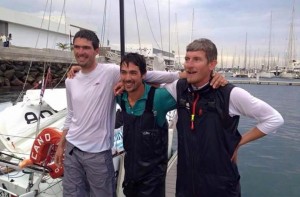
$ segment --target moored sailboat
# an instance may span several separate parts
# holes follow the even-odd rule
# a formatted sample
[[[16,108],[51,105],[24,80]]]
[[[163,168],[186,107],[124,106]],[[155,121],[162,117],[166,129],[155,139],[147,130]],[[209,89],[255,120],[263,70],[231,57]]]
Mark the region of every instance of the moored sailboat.
[[[300,70],[300,64],[296,59],[296,53],[295,36],[294,27],[295,9],[295,0],[294,0],[292,10],[292,17],[289,31],[289,35],[287,51],[285,59],[285,66],[281,74],[280,73],[280,77],[285,78],[291,79],[300,77],[299,76]]]

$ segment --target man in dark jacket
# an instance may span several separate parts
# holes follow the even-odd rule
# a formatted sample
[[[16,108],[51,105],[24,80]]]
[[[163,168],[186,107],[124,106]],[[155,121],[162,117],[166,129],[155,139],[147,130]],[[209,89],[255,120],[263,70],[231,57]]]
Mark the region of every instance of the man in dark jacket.
[[[240,177],[236,163],[237,151],[239,147],[249,142],[262,137],[269,133],[277,130],[283,123],[282,117],[276,110],[266,103],[259,99],[254,97],[246,91],[231,84],[215,89],[210,86],[211,75],[217,64],[217,49],[214,43],[207,39],[197,39],[187,46],[184,67],[188,77],[166,86],[169,92],[175,97],[177,101],[178,123],[177,121],[178,141],[178,157],[177,172],[176,197],[240,197]],[[239,116],[242,115],[256,119],[257,124],[242,135],[238,131]]]
[[[143,82],[143,79],[146,73],[146,63],[143,56],[135,53],[129,53],[122,58],[120,66],[120,75],[126,92],[116,98],[122,109],[121,116],[123,124],[123,143],[126,154],[124,163],[125,175],[123,184],[124,190],[124,194],[129,197],[161,197],[165,196],[165,181],[168,159],[167,155],[168,143],[168,124],[166,120],[166,115],[168,111],[176,108],[176,100],[170,95],[166,89],[159,88],[157,89]]]

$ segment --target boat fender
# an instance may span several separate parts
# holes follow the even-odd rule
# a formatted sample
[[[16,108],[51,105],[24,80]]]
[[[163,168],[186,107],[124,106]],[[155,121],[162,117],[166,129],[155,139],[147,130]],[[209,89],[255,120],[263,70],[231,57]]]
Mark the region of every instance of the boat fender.
[[[50,169],[49,175],[50,173],[50,175],[53,179],[58,178],[63,176],[64,171],[63,166],[59,167],[53,162],[52,162],[46,166]]]

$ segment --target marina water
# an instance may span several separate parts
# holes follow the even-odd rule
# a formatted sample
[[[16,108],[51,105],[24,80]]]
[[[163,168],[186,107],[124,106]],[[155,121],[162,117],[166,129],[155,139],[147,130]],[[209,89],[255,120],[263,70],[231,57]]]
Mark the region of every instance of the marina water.
[[[300,107],[300,86],[287,86],[265,85],[248,85],[238,84],[237,86],[244,88],[253,95],[265,101],[278,110],[284,118],[285,122],[283,126],[276,133],[270,134],[261,139],[250,143],[240,148],[238,162],[241,176],[242,196],[247,197],[300,197]],[[241,118],[239,130],[242,133],[255,124],[255,121],[245,118]]]
[[[245,89],[255,96],[265,101],[278,110],[282,115],[285,121],[284,125],[275,133],[270,134],[261,139],[250,143],[241,147],[239,151],[238,162],[241,177],[242,197],[300,197],[300,86],[261,85],[237,84],[236,85]],[[2,89],[0,92],[0,112],[5,106],[9,105],[8,101],[14,101],[18,96],[18,91],[9,89]],[[239,130],[242,134],[254,125],[256,121],[246,118],[241,118],[240,123]]]

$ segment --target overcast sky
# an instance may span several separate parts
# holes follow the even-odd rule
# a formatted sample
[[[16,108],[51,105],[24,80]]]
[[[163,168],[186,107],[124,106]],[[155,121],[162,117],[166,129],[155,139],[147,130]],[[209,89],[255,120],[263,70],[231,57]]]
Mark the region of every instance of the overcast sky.
[[[138,35],[140,35],[140,42],[146,44],[152,44],[157,48],[161,47],[161,39],[163,43],[163,49],[168,51],[170,42],[170,49],[183,54],[186,46],[190,41],[191,37],[194,39],[204,37],[208,38],[215,42],[221,55],[221,51],[223,51],[223,56],[232,56],[235,50],[237,55],[244,55],[246,35],[247,32],[248,48],[251,57],[255,53],[261,56],[266,56],[268,52],[270,25],[270,16],[272,10],[272,22],[271,51],[274,56],[283,55],[287,48],[288,42],[290,23],[291,25],[293,0],[182,0],[135,0],[135,7],[134,5],[134,0],[125,0],[125,13],[126,43],[137,44],[139,43]],[[93,25],[97,27],[97,33],[100,39],[103,22],[104,4],[105,0],[66,0],[66,13],[67,17]],[[119,44],[119,0],[107,0],[107,9],[105,31],[105,40],[110,40],[110,44]],[[19,11],[26,12],[33,14],[42,15],[48,1],[48,6],[47,10],[49,10],[51,0],[4,0],[0,0],[0,6]],[[299,60],[300,52],[300,0],[295,0],[295,9],[294,28],[296,39],[296,43]],[[52,15],[60,15],[63,7],[64,0],[52,0]],[[162,36],[160,36],[160,29],[159,20],[160,18]],[[138,20],[139,34],[137,30],[137,22]],[[152,36],[150,25],[151,25],[154,37]],[[137,13],[137,21],[135,14],[135,8]],[[158,1],[160,11],[158,13]],[[147,18],[148,13],[150,26]],[[169,26],[169,15],[170,17],[170,29]],[[194,10],[194,21],[193,18],[193,8]]]

